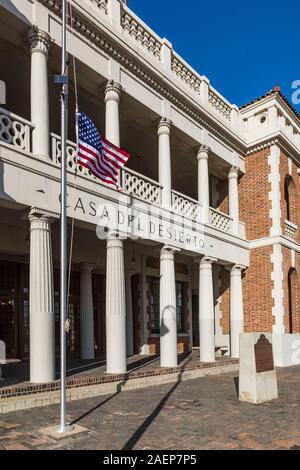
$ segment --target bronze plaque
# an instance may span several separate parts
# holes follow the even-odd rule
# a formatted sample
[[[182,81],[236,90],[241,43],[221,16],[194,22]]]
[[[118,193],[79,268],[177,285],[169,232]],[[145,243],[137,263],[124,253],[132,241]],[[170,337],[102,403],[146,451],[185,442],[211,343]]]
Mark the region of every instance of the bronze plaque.
[[[270,371],[274,370],[274,363],[273,356],[272,345],[263,333],[257,342],[254,346],[255,350],[256,372],[258,373]]]

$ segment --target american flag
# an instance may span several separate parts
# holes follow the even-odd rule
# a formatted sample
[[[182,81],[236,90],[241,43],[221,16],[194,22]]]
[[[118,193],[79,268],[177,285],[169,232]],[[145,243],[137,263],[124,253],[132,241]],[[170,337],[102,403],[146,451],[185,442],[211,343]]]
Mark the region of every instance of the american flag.
[[[92,121],[85,113],[81,112],[77,113],[78,125],[78,136],[77,159],[77,164],[87,168],[94,176],[107,183],[118,187],[118,177],[121,169],[127,162],[130,157],[130,154],[112,144],[101,135]]]

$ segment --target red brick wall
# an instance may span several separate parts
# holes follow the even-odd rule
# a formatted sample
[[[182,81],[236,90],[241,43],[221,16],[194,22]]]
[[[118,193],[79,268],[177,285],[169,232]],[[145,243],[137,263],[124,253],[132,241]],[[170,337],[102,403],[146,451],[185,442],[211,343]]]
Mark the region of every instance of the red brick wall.
[[[271,207],[271,203],[269,200],[269,193],[271,189],[271,185],[268,181],[268,176],[270,171],[270,167],[268,163],[268,157],[270,154],[270,148],[245,157],[245,173],[241,178],[239,184],[240,219],[246,224],[246,235],[247,239],[251,240],[269,236],[271,225],[271,220],[269,214]]]
[[[245,332],[254,332],[258,331],[272,332],[272,327],[274,323],[274,318],[272,314],[273,301],[272,296],[273,281],[271,281],[271,273],[273,270],[273,266],[271,262],[271,255],[273,252],[273,246],[268,246],[251,250],[250,255],[250,266],[246,271],[243,280],[244,319]]]

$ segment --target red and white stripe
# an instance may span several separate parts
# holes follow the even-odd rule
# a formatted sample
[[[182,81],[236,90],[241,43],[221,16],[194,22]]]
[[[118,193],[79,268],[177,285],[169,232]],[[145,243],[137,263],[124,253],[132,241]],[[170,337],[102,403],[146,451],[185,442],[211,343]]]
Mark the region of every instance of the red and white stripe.
[[[118,180],[121,168],[125,165],[130,157],[130,154],[117,147],[101,136],[102,148],[102,152],[100,153],[93,147],[80,140],[78,141],[77,158],[77,164],[78,164],[86,168],[96,177],[107,183],[118,187]]]

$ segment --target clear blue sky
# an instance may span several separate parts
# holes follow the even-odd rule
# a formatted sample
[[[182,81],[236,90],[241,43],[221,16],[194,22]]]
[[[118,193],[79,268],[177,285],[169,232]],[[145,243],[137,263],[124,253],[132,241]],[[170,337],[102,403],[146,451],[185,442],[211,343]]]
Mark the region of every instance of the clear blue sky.
[[[291,83],[295,80],[300,80],[300,0],[286,0],[282,2],[278,0],[184,0],[128,0],[129,7],[161,37],[165,37],[172,43],[175,50],[201,74],[209,78],[213,86],[229,100],[239,106],[265,93],[276,85],[280,85],[290,102],[292,93]],[[300,112],[300,104],[294,107]]]

